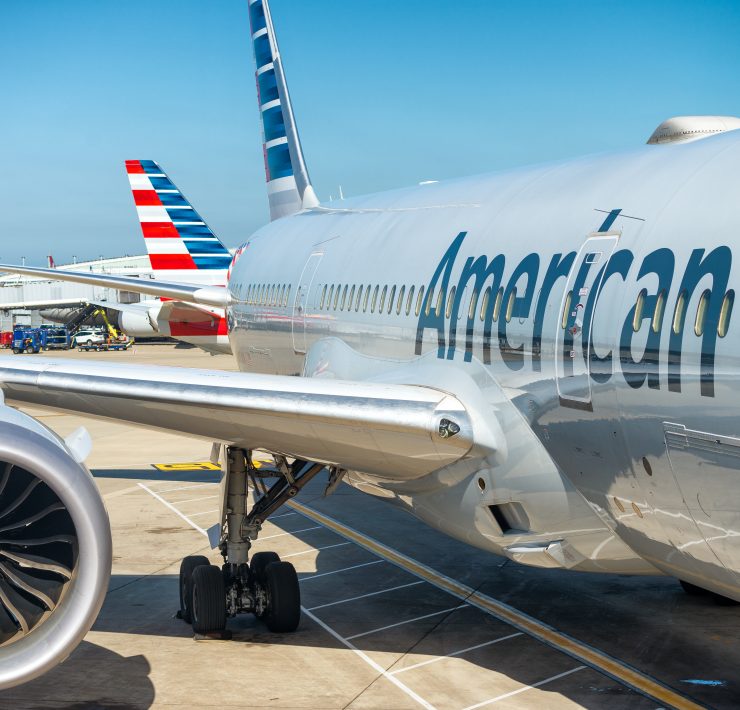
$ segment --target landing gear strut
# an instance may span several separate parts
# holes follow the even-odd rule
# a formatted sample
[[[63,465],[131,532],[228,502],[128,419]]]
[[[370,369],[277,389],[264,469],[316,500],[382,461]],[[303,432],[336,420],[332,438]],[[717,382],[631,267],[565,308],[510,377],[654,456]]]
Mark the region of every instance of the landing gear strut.
[[[324,467],[320,464],[298,460],[289,465],[283,457],[275,457],[276,468],[257,468],[252,464],[251,451],[230,446],[226,452],[226,469],[222,483],[225,492],[219,548],[224,559],[222,567],[211,565],[205,556],[192,556],[184,558],[180,570],[180,618],[191,624],[196,635],[224,637],[227,618],[242,613],[252,613],[264,621],[272,632],[293,632],[300,622],[300,593],[297,575],[292,564],[281,561],[276,552],[258,552],[248,559],[252,541],[256,540],[265,520],[288,500],[293,497]],[[258,497],[251,510],[247,510],[250,483]],[[276,479],[268,488],[267,479]]]

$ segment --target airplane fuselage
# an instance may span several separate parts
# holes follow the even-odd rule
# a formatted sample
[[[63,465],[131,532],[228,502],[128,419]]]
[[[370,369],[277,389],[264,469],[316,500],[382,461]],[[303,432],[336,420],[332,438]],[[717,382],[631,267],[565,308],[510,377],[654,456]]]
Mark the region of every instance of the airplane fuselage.
[[[552,566],[552,558],[565,555],[559,566],[627,572],[663,572],[740,599],[740,448],[738,342],[731,314],[738,279],[732,262],[740,221],[736,171],[740,161],[740,133],[735,132],[685,145],[644,147],[636,151],[418,187],[341,202],[270,223],[250,238],[232,267],[228,316],[230,345],[242,370],[352,379],[375,378],[400,369],[411,383],[416,360],[434,364],[440,390],[445,388],[445,373],[465,372],[504,394],[537,437],[535,443],[522,440],[519,460],[485,470],[466,470],[428,480],[400,484],[349,473],[350,483],[401,503],[439,529],[521,561]],[[515,416],[491,393],[491,415],[516,426]]]

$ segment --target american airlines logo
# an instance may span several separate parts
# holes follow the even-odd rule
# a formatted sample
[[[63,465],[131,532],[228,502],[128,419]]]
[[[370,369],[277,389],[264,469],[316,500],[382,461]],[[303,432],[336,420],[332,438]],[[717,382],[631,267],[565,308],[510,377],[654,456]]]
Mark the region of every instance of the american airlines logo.
[[[733,256],[728,246],[720,246],[709,252],[702,248],[693,249],[677,283],[675,253],[669,248],[658,248],[637,262],[631,250],[619,249],[599,261],[593,253],[556,253],[546,263],[538,253],[530,253],[510,268],[508,279],[504,280],[507,265],[505,255],[467,257],[456,280],[452,279],[467,232],[460,232],[443,255],[429,283],[426,300],[418,318],[415,353],[421,355],[425,330],[436,331],[439,359],[453,359],[460,351],[468,363],[474,354],[489,365],[496,349],[506,367],[515,371],[525,368],[525,358],[530,358],[532,370],[541,372],[543,333],[547,311],[559,297],[553,292],[557,281],[565,278],[571,287],[560,312],[562,333],[556,340],[556,357],[566,375],[581,363],[586,363],[589,378],[597,383],[606,383],[616,374],[615,360],[627,384],[636,389],[646,385],[656,390],[667,384],[669,391],[680,392],[684,337],[700,337],[700,387],[702,396],[714,397],[714,368],[717,339],[727,333],[735,292],[727,290]],[[594,347],[592,326],[600,293],[613,279],[646,285],[619,325],[618,347],[598,354]],[[510,343],[511,320],[531,323],[527,343]],[[688,313],[688,306],[700,285],[704,286],[696,315]],[[633,350],[633,342],[647,319],[648,333]],[[667,363],[667,383],[661,382],[659,362]],[[467,306],[469,294],[476,305]],[[548,331],[545,335],[547,342],[554,335]],[[521,327],[516,332],[521,342]],[[676,281],[679,288],[670,291]]]

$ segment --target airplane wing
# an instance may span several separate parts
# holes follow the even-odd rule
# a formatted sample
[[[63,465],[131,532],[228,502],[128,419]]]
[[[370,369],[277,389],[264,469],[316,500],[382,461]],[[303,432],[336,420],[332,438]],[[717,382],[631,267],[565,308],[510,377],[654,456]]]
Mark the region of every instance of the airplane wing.
[[[205,286],[156,280],[150,280],[128,277],[94,273],[0,264],[0,271],[25,275],[46,277],[53,280],[74,282],[147,294],[154,296],[181,300],[186,302],[221,308],[226,308],[228,297],[228,290],[221,286]]]
[[[86,305],[88,301],[78,298],[58,299],[50,299],[34,301],[7,302],[0,304],[0,310],[4,311],[17,310],[39,310],[55,308],[75,308]]]
[[[427,386],[264,375],[207,370],[88,362],[80,363],[42,359],[0,358],[0,386],[7,400],[80,413],[193,435],[210,440],[337,466],[395,480],[410,480],[424,475],[467,456],[493,455],[505,448],[503,433],[458,398],[440,389]]]

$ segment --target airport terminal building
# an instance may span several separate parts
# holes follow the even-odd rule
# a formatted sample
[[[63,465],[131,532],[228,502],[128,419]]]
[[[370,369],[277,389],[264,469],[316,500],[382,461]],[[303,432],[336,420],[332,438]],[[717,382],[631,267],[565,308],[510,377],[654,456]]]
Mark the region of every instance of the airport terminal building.
[[[43,315],[59,310],[70,310],[91,302],[95,303],[116,302],[131,303],[140,301],[139,294],[69,282],[54,281],[41,277],[10,274],[1,274],[0,279],[0,331],[12,330],[15,324],[37,326],[48,321]],[[145,279],[154,278],[149,258],[147,254],[101,259],[56,266],[60,270],[89,271],[93,273],[120,275]]]

